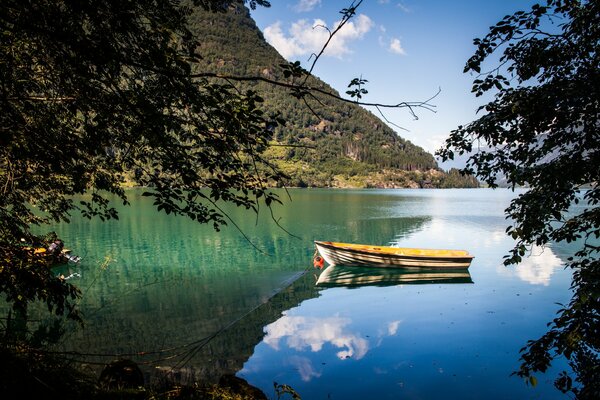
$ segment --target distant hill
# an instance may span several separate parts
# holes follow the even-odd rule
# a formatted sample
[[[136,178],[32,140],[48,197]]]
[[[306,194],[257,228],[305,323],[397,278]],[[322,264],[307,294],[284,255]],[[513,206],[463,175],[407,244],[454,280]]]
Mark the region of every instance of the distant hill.
[[[266,155],[291,177],[288,186],[349,187],[434,187],[449,186],[448,175],[439,169],[434,157],[423,149],[400,137],[376,116],[362,107],[325,96],[320,96],[318,101],[312,101],[312,107],[316,114],[305,104],[292,96],[286,89],[263,82],[253,82],[242,85],[257,91],[264,99],[265,109],[287,120],[287,126],[275,128],[273,145]],[[226,13],[210,13],[199,9],[194,12],[190,20],[190,28],[200,43],[198,51],[202,58],[198,67],[202,72],[212,72],[241,76],[257,76],[284,81],[282,69],[278,65],[288,63],[266,41],[245,7],[236,5]],[[476,186],[477,182],[473,179],[453,176],[451,186]],[[308,83],[333,93],[337,93],[334,89],[312,76]]]

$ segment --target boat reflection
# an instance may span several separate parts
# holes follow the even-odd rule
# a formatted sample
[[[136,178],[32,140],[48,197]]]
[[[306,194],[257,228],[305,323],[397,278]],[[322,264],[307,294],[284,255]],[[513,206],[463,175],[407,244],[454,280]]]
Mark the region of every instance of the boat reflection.
[[[469,271],[464,269],[458,270],[421,269],[380,268],[376,267],[358,267],[352,266],[334,265],[326,268],[319,276],[316,285],[322,287],[344,287],[379,286],[389,286],[409,284],[454,283],[473,283]]]

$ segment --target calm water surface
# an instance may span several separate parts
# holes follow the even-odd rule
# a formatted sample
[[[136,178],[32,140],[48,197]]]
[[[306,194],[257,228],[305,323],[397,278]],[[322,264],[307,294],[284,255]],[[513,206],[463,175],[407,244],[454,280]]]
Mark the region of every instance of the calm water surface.
[[[178,366],[183,377],[214,379],[225,373],[236,374],[274,398],[273,382],[291,385],[304,399],[422,399],[455,398],[467,399],[562,398],[552,385],[553,374],[539,376],[539,385],[533,389],[509,374],[518,368],[519,349],[529,340],[541,335],[557,309],[556,302],[568,302],[570,274],[561,267],[571,249],[554,247],[534,251],[520,267],[502,267],[502,257],[513,244],[504,234],[507,223],[502,212],[514,195],[510,190],[290,190],[291,199],[275,209],[276,218],[294,237],[281,230],[264,211],[259,217],[233,208],[230,214],[258,251],[237,230],[229,226],[219,233],[185,219],[156,213],[149,199],[141,197],[141,191],[130,191],[132,206],[120,208],[120,220],[101,223],[77,219],[53,228],[84,261],[60,271],[85,292],[81,305],[85,315],[86,329],[68,333],[63,348],[93,354],[89,359],[102,364],[123,353],[151,369]],[[376,285],[346,287],[337,285],[316,286],[319,273],[311,267],[315,239],[416,247],[467,249],[475,255],[469,279],[456,281],[406,280],[401,276]]]

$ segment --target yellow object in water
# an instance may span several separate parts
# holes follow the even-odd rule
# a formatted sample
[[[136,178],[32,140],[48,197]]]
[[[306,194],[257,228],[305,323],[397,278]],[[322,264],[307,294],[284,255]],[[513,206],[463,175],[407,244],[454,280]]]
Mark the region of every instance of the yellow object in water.
[[[425,249],[415,248],[402,248],[386,246],[380,246],[334,242],[314,241],[318,251],[328,264],[333,265],[389,267],[404,268],[426,268],[465,269],[469,267],[474,257],[466,250]]]

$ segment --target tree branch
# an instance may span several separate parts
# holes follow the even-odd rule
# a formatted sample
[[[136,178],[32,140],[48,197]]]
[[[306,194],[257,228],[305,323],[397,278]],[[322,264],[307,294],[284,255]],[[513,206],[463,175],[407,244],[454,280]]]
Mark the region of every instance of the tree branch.
[[[312,92],[319,93],[328,97],[351,104],[356,104],[367,107],[371,107],[388,108],[392,109],[397,108],[407,108],[411,109],[418,108],[422,108],[434,112],[435,105],[428,103],[438,96],[442,89],[438,90],[435,95],[424,101],[402,102],[394,104],[390,103],[389,104],[373,102],[365,102],[346,99],[340,96],[317,87],[301,85],[279,81],[259,76],[235,76],[210,72],[191,74],[190,78],[215,78],[240,82],[259,81],[286,88],[298,91]]]
[[[325,28],[329,33],[329,37],[321,49],[318,54],[316,54],[312,64],[308,71],[303,83],[305,83],[308,78],[312,73],[317,62],[322,55],[332,39],[337,33],[355,14],[357,9],[363,1],[359,0],[355,6],[354,2],[347,8],[342,10],[343,17],[338,26],[331,32],[327,27],[319,25],[313,27],[313,29],[318,26]]]

